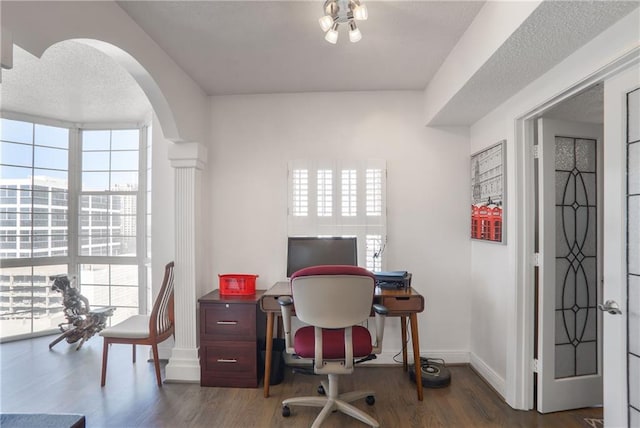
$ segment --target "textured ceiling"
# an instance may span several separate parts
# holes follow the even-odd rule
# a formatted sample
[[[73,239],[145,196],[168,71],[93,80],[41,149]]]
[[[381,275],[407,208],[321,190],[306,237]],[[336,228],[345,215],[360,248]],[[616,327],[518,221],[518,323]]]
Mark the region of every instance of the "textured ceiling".
[[[349,43],[346,27],[339,29],[340,36],[337,45],[327,43],[317,21],[323,14],[321,1],[207,1],[203,2],[163,1],[120,1],[120,6],[210,95],[326,91],[395,90],[423,90],[426,85],[483,5],[482,1],[366,1],[370,19],[358,23],[364,37],[357,43]]]
[[[1,108],[5,110],[72,122],[125,122],[142,120],[149,114],[151,107],[147,97],[132,76],[111,58],[93,48],[76,42],[66,41],[50,47],[40,59],[14,45],[14,67],[10,70],[2,70],[1,99]]]
[[[601,124],[604,122],[604,84],[599,84],[569,99],[564,101],[543,114],[543,117],[552,118],[562,120],[583,122]]]
[[[321,13],[321,1],[142,1],[118,3],[208,94],[225,94],[373,90],[423,90],[482,6],[484,2],[432,1],[367,1],[369,20],[361,23],[362,41],[352,44],[343,28],[337,46],[325,42],[317,21]],[[2,71],[1,97],[2,109],[58,119],[81,122],[143,120],[150,112],[149,102],[131,76],[105,55],[83,44],[63,42],[50,47],[39,60],[16,46],[13,69]],[[544,1],[525,22],[444,106],[432,124],[471,124],[636,7],[640,2]]]
[[[582,46],[637,7],[640,3],[636,1],[544,1],[525,22],[495,53],[436,116],[430,125],[441,125],[472,124],[494,108],[557,64],[574,51]]]

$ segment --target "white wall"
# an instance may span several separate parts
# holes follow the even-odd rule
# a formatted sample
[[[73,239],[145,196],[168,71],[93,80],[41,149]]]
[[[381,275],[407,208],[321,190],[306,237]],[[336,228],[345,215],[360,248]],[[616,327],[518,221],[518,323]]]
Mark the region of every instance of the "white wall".
[[[521,173],[521,161],[515,153],[522,154],[522,147],[515,147],[515,119],[547,103],[581,82],[598,75],[604,67],[631,51],[637,56],[640,43],[640,12],[636,10],[611,27],[473,125],[470,130],[470,154],[503,139],[507,139],[507,197],[506,210],[507,246],[496,246],[474,241],[471,245],[471,280],[473,284],[471,300],[471,362],[506,399],[512,407],[521,408],[526,405],[526,395],[533,392],[520,390],[522,359],[534,357],[518,355],[522,334],[532,334],[533,330],[522,330],[518,311],[522,311],[522,304],[518,296],[518,289],[522,286],[517,269],[517,239],[522,237],[522,223],[517,230],[516,218],[525,213],[518,213],[517,198],[532,197],[521,193],[523,176],[516,180],[517,175]]]
[[[151,203],[152,223],[152,282],[153,298],[159,292],[164,274],[164,266],[169,262],[174,260],[175,254],[175,247],[174,220],[175,216],[174,199],[174,169],[170,165],[168,157],[168,150],[173,143],[165,139],[159,126],[157,117],[154,113],[152,124],[152,199]]]
[[[212,140],[208,164],[211,232],[210,236],[211,256],[209,291],[217,288],[217,273],[259,273],[258,288],[265,289],[285,277],[287,226],[287,161],[294,159],[377,158],[386,159],[388,171],[388,243],[385,253],[389,269],[405,269],[413,272],[413,286],[426,298],[426,310],[419,316],[421,355],[435,354],[445,357],[448,362],[468,361],[470,312],[469,299],[469,231],[468,135],[465,129],[431,129],[423,127],[422,92],[369,92],[231,96],[212,97]],[[390,319],[385,342],[385,361],[401,349],[398,319]]]
[[[175,259],[175,211],[174,202],[175,198],[174,183],[174,169],[170,165],[168,157],[169,146],[175,144],[164,138],[157,116],[154,113],[152,121],[152,198],[151,202],[152,224],[152,233],[151,254],[152,258],[151,287],[152,295],[150,299],[152,305],[160,290],[164,274],[164,268],[167,263]],[[170,338],[159,345],[160,359],[169,359],[174,342],[173,338]],[[152,358],[151,348],[149,350],[149,358]]]

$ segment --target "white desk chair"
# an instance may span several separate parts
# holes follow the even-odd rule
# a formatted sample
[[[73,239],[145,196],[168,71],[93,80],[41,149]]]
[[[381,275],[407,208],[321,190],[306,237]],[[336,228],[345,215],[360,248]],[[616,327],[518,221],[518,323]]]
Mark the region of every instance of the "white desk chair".
[[[314,396],[290,398],[283,401],[283,416],[290,416],[290,405],[321,407],[323,408],[311,427],[316,428],[335,410],[340,411],[374,427],[380,426],[376,420],[350,403],[364,397],[370,406],[375,402],[374,391],[357,391],[339,394],[338,376],[352,373],[354,369],[354,359],[368,357],[373,353],[380,353],[384,328],[384,320],[387,310],[381,305],[373,305],[376,317],[376,342],[374,347],[369,330],[359,324],[368,319],[372,308],[375,285],[375,278],[371,272],[359,267],[336,265],[327,265],[303,269],[293,274],[291,278],[292,297],[282,297],[278,300],[281,305],[287,353],[296,353],[300,357],[314,359],[314,373],[328,375],[328,383],[323,381],[320,390],[326,396]],[[301,321],[310,325],[298,329],[292,341],[291,336],[291,322],[292,310],[295,305],[295,314]]]

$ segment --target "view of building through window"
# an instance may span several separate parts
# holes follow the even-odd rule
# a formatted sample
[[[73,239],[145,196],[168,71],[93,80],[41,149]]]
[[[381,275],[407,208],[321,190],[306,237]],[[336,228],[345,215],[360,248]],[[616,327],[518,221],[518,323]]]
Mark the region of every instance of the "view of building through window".
[[[146,285],[139,287],[146,274],[144,266],[146,236],[137,239],[137,225],[142,224],[150,213],[138,212],[140,201],[145,205],[146,189],[140,189],[139,182],[146,184],[147,165],[140,169],[140,159],[145,159],[146,133],[142,135],[140,129],[109,130],[82,130],[77,128],[47,126],[36,123],[2,118],[0,122],[0,255],[2,262],[0,277],[0,338],[31,334],[57,327],[64,319],[61,295],[49,288],[49,276],[64,273],[74,275],[77,285],[93,306],[117,306],[112,322],[116,322],[140,311],[140,301],[146,302]],[[78,164],[72,160],[82,158]]]

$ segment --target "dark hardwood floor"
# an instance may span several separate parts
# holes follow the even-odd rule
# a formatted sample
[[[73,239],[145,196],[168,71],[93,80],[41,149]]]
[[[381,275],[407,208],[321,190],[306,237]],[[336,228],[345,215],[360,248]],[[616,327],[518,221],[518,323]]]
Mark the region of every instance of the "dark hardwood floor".
[[[148,347],[139,346],[137,364],[131,363],[131,346],[113,345],[110,351],[106,387],[100,388],[102,338],[94,337],[79,351],[64,341],[49,351],[48,344],[55,336],[0,344],[0,408],[1,412],[78,413],[85,415],[88,427],[310,427],[319,409],[292,406],[292,414],[288,419],[281,416],[281,400],[289,397],[314,394],[320,380],[319,376],[295,374],[288,369],[283,383],[271,387],[271,397],[263,399],[262,389],[204,388],[196,384],[169,383],[159,389],[155,383],[153,365],[147,361]],[[356,404],[377,419],[382,427],[595,427],[602,425],[587,422],[584,418],[602,418],[602,409],[584,409],[547,415],[513,410],[468,366],[452,366],[452,385],[442,389],[425,389],[424,402],[417,401],[414,385],[400,367],[361,367],[351,376],[341,377],[341,390],[371,388],[376,391],[376,404],[370,407],[362,401]],[[333,413],[322,428],[364,427],[362,423],[339,413]]]

